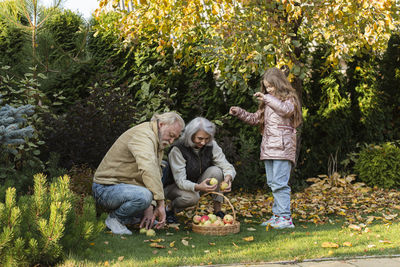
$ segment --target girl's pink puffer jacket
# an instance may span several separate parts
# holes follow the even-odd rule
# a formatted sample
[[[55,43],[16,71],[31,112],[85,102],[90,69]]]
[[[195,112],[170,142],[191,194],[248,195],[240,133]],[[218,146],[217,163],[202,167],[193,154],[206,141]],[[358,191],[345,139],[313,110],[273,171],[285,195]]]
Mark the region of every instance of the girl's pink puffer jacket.
[[[293,126],[292,121],[294,110],[294,106],[291,100],[282,101],[275,97],[267,93],[264,97],[265,106],[264,117],[264,129],[262,135],[262,139],[260,155],[261,160],[277,159],[282,160],[289,160],[295,165],[296,149],[296,130]],[[239,108],[236,116],[248,124],[255,125],[259,124],[261,111],[257,111],[256,113],[250,113],[243,109]]]

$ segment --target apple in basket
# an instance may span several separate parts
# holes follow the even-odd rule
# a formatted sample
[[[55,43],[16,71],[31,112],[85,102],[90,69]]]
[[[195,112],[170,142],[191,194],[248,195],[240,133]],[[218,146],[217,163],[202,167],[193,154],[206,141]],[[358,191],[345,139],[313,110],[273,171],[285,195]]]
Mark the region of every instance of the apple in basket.
[[[216,221],[212,223],[212,226],[224,226],[224,224],[222,220],[220,218],[219,220],[217,219]]]
[[[197,215],[196,214],[193,218],[193,222],[196,224],[199,224],[201,221],[201,216]]]
[[[204,226],[211,226],[212,224],[213,223],[209,220],[208,220],[204,222],[203,225]]]
[[[209,216],[205,215],[201,216],[201,220],[200,218],[201,223],[204,223],[209,220]]]
[[[209,219],[212,223],[216,221],[217,220],[217,216],[215,214],[209,213],[211,214],[208,214]]]
[[[224,216],[223,221],[225,224],[232,224],[233,222],[233,216],[229,214],[228,214]]]

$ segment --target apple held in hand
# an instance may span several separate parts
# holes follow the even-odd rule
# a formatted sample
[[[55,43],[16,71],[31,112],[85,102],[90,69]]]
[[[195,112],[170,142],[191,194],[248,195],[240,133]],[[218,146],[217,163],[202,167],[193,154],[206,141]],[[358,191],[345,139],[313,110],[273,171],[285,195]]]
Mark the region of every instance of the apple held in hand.
[[[196,224],[199,224],[201,221],[201,216],[197,215],[196,214],[193,218],[193,222]]]
[[[223,221],[225,224],[232,224],[233,222],[233,216],[229,214],[228,214],[224,216]]]
[[[228,188],[228,186],[229,186],[227,182],[223,181],[220,186],[221,191],[222,190],[226,190],[224,189]]]
[[[218,180],[215,178],[211,178],[209,181],[209,185],[214,185],[218,184]]]

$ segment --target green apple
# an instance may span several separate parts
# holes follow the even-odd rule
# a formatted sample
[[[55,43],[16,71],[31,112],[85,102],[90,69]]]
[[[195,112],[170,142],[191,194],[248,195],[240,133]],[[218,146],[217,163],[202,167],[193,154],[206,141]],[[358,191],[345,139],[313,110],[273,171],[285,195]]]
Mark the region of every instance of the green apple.
[[[215,178],[211,178],[209,181],[209,185],[214,185],[218,184],[218,180]]]
[[[140,228],[140,229],[139,233],[142,234],[146,234],[147,233],[147,229],[145,228]]]
[[[147,236],[155,236],[156,234],[156,232],[152,229],[148,229],[146,233]]]
[[[223,181],[220,186],[221,191],[222,190],[226,190],[224,189],[228,188],[228,183],[224,181]]]

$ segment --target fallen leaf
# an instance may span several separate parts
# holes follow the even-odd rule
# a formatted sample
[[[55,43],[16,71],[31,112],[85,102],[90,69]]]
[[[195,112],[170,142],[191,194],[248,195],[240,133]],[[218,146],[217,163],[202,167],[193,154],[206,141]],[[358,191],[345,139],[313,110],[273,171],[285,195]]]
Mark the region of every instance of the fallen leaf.
[[[362,229],[360,226],[352,224],[351,224],[347,227],[353,230],[359,231],[363,230]]]
[[[247,228],[248,231],[256,231],[256,229],[251,227]]]
[[[170,242],[169,246],[172,247],[176,246],[175,245],[175,241],[171,242]]]
[[[345,247],[351,247],[352,245],[352,243],[350,242],[344,242],[342,245]]]
[[[150,243],[150,247],[155,248],[162,248],[162,249],[166,247],[163,245],[161,245],[157,243]]]
[[[181,241],[183,245],[188,246],[189,242],[186,240],[185,239],[181,240]]]
[[[104,241],[104,244],[108,245],[110,243],[108,241]]]
[[[157,250],[153,250],[152,253],[153,255],[154,253],[154,255],[158,253],[158,251]]]
[[[236,247],[238,247],[238,245],[233,242],[231,243]]]
[[[339,246],[338,244],[331,242],[323,242],[321,246],[321,247],[326,248],[338,248]]]
[[[105,261],[104,264],[104,266],[109,266],[109,262],[107,261]]]
[[[254,237],[252,236],[248,236],[250,237],[246,237],[242,238],[243,240],[249,242],[254,241]]]
[[[211,246],[215,246],[215,243],[211,242],[207,243]]]
[[[94,246],[96,244],[93,242],[89,244],[92,246]]]
[[[366,247],[371,248],[376,247],[376,245],[372,244],[371,244]]]
[[[118,261],[123,261],[124,257],[125,256],[120,256],[119,258],[118,256]]]
[[[128,239],[127,238],[121,235],[120,238],[124,240]]]
[[[166,240],[164,239],[158,238],[160,239],[150,239],[150,242],[155,242],[156,243],[163,242]]]
[[[210,250],[204,250],[204,253],[210,253]]]
[[[392,242],[388,240],[379,240],[380,243],[388,244],[392,244]]]

